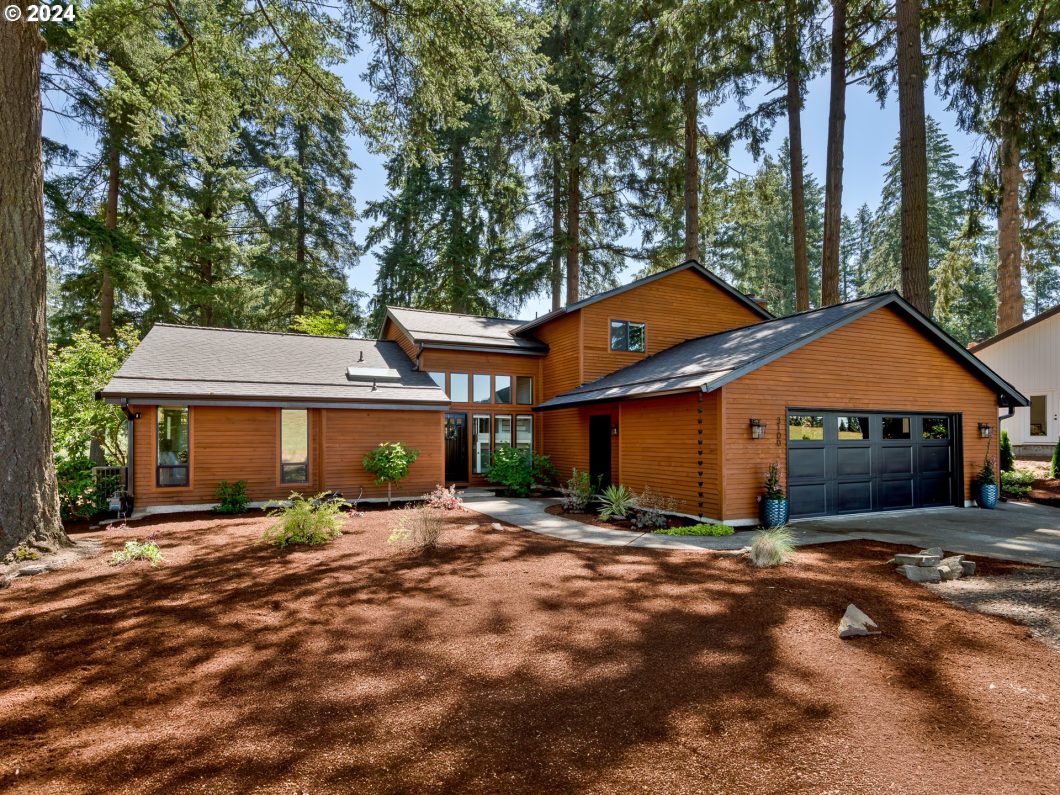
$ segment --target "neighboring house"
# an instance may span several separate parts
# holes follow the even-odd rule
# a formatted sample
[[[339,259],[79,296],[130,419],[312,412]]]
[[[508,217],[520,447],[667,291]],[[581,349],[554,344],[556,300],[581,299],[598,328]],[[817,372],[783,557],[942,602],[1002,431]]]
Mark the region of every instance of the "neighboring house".
[[[1050,456],[1060,433],[1060,309],[1059,305],[1027,321],[970,348],[976,356],[1029,398],[1029,406],[1016,408],[1014,415],[1004,420],[1001,427],[1007,431],[1017,456]]]
[[[419,495],[437,483],[482,484],[494,450],[503,445],[532,448],[549,455],[564,479],[574,466],[607,483],[622,483],[637,491],[648,487],[679,500],[681,514],[742,525],[755,524],[763,481],[771,461],[781,464],[795,517],[967,504],[972,479],[988,454],[996,455],[997,407],[1027,405],[1024,397],[894,292],[779,319],[693,261],[524,322],[389,307],[377,341],[156,325],[101,394],[128,410],[134,440],[130,483],[138,508],[208,506],[218,481],[244,479],[254,501],[328,489],[374,498],[386,493],[361,468],[362,456],[381,441],[403,441],[422,452],[396,493]]]

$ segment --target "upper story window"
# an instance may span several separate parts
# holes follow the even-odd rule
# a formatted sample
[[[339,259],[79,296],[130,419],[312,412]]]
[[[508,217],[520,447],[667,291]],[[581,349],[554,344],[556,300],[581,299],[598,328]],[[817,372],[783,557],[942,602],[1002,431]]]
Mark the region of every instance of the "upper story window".
[[[458,373],[454,372],[450,374],[450,391],[449,396],[451,401],[455,403],[467,403],[469,400],[469,385],[467,373]]]
[[[177,407],[166,406],[157,408],[157,486],[162,487],[189,486],[189,410],[187,406]]]
[[[533,376],[516,376],[516,403],[520,405],[533,405]]]
[[[499,404],[508,404],[512,403],[511,386],[511,377],[507,375],[497,375],[494,377],[495,387],[495,402]]]
[[[308,481],[309,438],[308,411],[304,409],[281,409],[281,483],[304,483]]]
[[[446,388],[446,375],[444,371],[440,372],[434,371],[428,373],[431,379],[435,382],[438,387],[444,391]]]
[[[473,375],[473,402],[478,403],[489,403],[492,401],[491,378],[490,374],[479,374],[477,373]]]
[[[646,352],[646,335],[644,323],[619,320],[611,320],[610,325],[610,350],[615,351]]]

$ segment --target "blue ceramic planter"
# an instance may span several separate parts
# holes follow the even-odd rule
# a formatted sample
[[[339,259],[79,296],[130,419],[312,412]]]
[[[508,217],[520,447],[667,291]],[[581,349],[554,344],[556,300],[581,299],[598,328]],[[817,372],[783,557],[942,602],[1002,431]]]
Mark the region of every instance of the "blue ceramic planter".
[[[788,521],[789,511],[789,504],[787,499],[763,499],[761,504],[762,522],[763,526],[769,528],[780,527],[786,525]]]
[[[999,487],[995,484],[982,484],[978,486],[977,496],[977,502],[981,508],[988,509],[993,509],[997,505],[999,494]]]

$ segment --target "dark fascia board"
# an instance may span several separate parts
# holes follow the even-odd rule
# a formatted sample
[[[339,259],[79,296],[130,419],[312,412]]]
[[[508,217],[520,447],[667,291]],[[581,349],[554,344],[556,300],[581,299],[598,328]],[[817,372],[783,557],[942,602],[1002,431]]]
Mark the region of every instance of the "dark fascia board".
[[[492,345],[481,343],[470,343],[465,345],[451,342],[438,342],[432,341],[428,338],[419,338],[405,327],[391,312],[391,307],[388,306],[379,333],[380,341],[386,329],[386,323],[391,322],[413,343],[419,345],[423,348],[476,351],[490,353],[503,352],[528,355],[542,355],[547,354],[549,349],[547,345],[538,341],[538,347],[517,347],[501,345]]]
[[[1059,313],[1060,313],[1060,304],[1051,308],[1022,323],[996,335],[984,341],[974,345],[970,350],[976,352],[983,350],[983,349],[1009,337],[1013,336]]]
[[[661,271],[601,293],[594,295],[570,305],[552,311],[518,327],[510,333],[514,336],[523,334],[558,317],[581,309],[592,304],[620,294],[684,270],[694,270],[718,288],[749,308],[765,320],[775,317],[750,298],[736,289],[694,260],[687,260],[677,266]]]
[[[623,402],[633,400],[663,397],[674,395],[694,393],[702,391],[700,387],[691,386],[646,393],[622,396],[614,396],[590,398],[569,403],[556,405],[540,405],[533,407],[532,411],[541,413],[551,411],[578,407],[588,405]]]
[[[870,313],[886,306],[895,306],[919,327],[946,349],[958,360],[966,364],[984,380],[995,386],[999,391],[998,404],[1005,406],[1029,406],[1029,400],[932,321],[895,292],[880,294],[875,300],[867,301],[864,308],[763,357],[734,370],[727,375],[703,387],[704,392],[713,391],[822,337]]]

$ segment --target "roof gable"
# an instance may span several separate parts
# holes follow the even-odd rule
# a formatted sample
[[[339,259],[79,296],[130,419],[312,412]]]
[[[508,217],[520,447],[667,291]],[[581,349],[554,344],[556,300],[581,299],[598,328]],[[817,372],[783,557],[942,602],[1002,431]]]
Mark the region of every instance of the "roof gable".
[[[604,292],[599,293],[564,307],[554,310],[531,321],[523,323],[511,332],[516,335],[523,335],[542,325],[560,317],[580,310],[588,306],[649,284],[680,272],[691,271],[701,276],[710,284],[735,301],[747,307],[758,316],[764,319],[772,319],[773,315],[763,308],[753,300],[730,285],[694,260],[688,260],[683,263],[669,269],[657,272]]]
[[[592,402],[689,391],[713,391],[886,305],[896,308],[924,333],[981,378],[989,382],[1014,405],[1027,405],[1027,399],[894,292],[875,296],[759,323],[687,341],[549,400],[537,408],[545,410]]]

